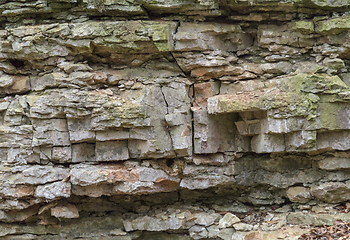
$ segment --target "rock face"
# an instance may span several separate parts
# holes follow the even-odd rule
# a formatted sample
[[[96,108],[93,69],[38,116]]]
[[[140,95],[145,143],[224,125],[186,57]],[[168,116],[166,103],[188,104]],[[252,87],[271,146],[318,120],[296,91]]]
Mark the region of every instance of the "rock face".
[[[315,0],[266,1],[242,0],[71,0],[9,1],[5,0],[0,2],[0,235],[2,239],[208,239],[296,239],[304,230],[286,224],[332,225],[336,219],[349,220],[347,203],[350,199],[350,35],[349,2],[344,0],[333,1]],[[343,212],[333,204],[345,204],[347,210]],[[296,234],[285,235],[289,226]],[[303,211],[314,212],[308,216]]]

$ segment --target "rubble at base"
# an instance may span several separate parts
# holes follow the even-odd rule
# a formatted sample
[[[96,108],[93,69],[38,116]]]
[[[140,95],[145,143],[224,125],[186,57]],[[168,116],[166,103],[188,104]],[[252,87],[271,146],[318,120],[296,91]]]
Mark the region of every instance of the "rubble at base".
[[[350,18],[348,1],[294,0],[283,1],[209,0],[38,0],[4,1],[0,1],[0,238],[5,240],[60,239],[112,240],[153,239],[177,240],[204,239],[232,240],[315,239],[326,237],[347,238],[347,225],[350,221]]]

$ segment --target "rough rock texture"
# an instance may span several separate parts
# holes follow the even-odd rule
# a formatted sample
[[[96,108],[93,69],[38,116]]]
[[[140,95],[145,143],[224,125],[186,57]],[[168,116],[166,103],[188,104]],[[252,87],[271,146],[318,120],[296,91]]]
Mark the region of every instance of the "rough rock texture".
[[[350,179],[350,5],[349,0],[260,0],[27,0],[13,1],[1,0],[0,6],[0,239],[104,239],[162,239],[175,240],[198,239],[296,239],[308,230],[298,225],[332,225],[337,220],[349,221]]]

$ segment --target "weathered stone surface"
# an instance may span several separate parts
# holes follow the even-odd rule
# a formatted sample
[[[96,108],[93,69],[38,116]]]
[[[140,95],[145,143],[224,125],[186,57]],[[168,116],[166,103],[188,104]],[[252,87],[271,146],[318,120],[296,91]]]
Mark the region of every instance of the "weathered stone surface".
[[[333,224],[336,219],[350,220],[348,215],[332,204],[344,204],[349,200],[350,100],[349,59],[350,45],[348,1],[298,0],[283,1],[211,0],[52,0],[0,2],[0,149],[0,222],[0,236],[6,239],[169,239],[296,239],[305,231],[287,224]],[[287,198],[294,204],[284,205]]]
[[[235,224],[241,221],[238,217],[231,213],[227,213],[221,220],[220,218],[219,224],[219,228],[226,228],[231,227]]]
[[[208,237],[208,232],[205,227],[194,225],[196,226],[191,227],[189,230],[190,237],[193,239],[204,239]]]
[[[309,189],[302,187],[292,187],[287,190],[287,195],[290,201],[295,202],[304,203],[308,202],[311,198],[311,194]]]
[[[332,203],[336,203],[348,200],[350,197],[349,186],[348,188],[347,184],[336,182],[329,182],[331,183],[326,183],[316,187],[311,188],[311,191],[313,196],[322,200],[326,202]]]
[[[41,198],[49,199],[50,200],[55,199],[60,197],[64,197],[66,198],[70,197],[71,193],[71,184],[66,182],[53,182],[55,183],[47,184],[42,186],[38,186],[36,189],[35,194],[36,197]]]
[[[182,227],[183,221],[176,218],[170,218],[163,220],[155,218],[147,217],[142,217],[136,219],[132,221],[125,221],[124,224],[125,230],[128,231],[142,230],[151,231],[156,231],[175,230],[179,229]]]
[[[75,205],[69,204],[63,204],[54,207],[50,209],[51,213],[51,215],[55,217],[60,219],[61,218],[71,219],[72,218],[79,218],[79,213]]]
[[[346,158],[339,158],[333,157],[329,157],[319,161],[318,165],[320,169],[331,171],[346,169],[349,169],[350,167],[350,159]]]

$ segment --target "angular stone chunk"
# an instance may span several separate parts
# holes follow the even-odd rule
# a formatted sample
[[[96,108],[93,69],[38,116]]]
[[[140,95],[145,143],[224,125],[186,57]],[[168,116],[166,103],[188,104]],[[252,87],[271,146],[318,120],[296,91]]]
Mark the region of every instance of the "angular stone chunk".
[[[78,119],[68,118],[67,120],[70,137],[70,141],[73,143],[87,141],[95,141],[96,136],[94,131],[91,130],[91,119],[87,118],[88,119]]]
[[[231,51],[234,50],[242,50],[251,45],[252,43],[252,39],[250,35],[243,32],[242,31],[239,25],[224,24],[212,23],[190,23],[182,22],[179,27],[177,32],[175,36],[175,50],[180,51],[192,51],[215,50]]]
[[[286,150],[285,149],[284,134],[260,134],[260,135],[254,136],[251,141],[251,147],[253,152],[260,153],[282,152]]]
[[[0,93],[5,94],[20,94],[31,91],[30,90],[30,86],[29,77],[25,76],[21,76],[15,75],[15,76],[7,78],[5,79],[4,77],[3,82],[4,88],[0,90]],[[6,87],[4,86],[7,85]]]
[[[308,188],[300,187],[292,187],[287,190],[287,195],[290,201],[295,202],[303,203],[307,203],[312,197],[309,189]]]
[[[314,31],[314,23],[311,21],[297,21],[292,24],[292,28],[301,33],[306,35],[307,34],[312,34]]]
[[[15,80],[14,77],[7,75],[3,75],[1,76],[0,77],[0,88],[10,87],[10,86],[14,84]]]
[[[317,135],[316,131],[301,131],[297,132],[287,133],[285,137],[286,151],[300,151],[315,150],[316,148],[316,135]]]
[[[318,164],[319,168],[324,170],[333,171],[337,170],[350,169],[350,159],[346,158],[339,158],[333,157],[329,157],[319,161]]]
[[[261,133],[261,125],[260,120],[248,120],[246,121],[241,121],[235,122],[235,124],[240,135],[245,136],[252,136],[257,135]]]
[[[37,213],[37,207],[30,207],[32,208],[25,209],[21,211],[17,212],[18,211],[9,212],[5,212],[0,210],[0,221],[3,222],[20,222],[24,221],[28,219]]]
[[[232,224],[239,223],[241,221],[237,216],[231,213],[226,213],[222,219],[220,219],[219,224],[219,228],[226,228],[231,227],[234,225]]]
[[[52,150],[52,160],[56,160],[62,163],[70,162],[72,158],[72,152],[71,147],[53,147]]]
[[[35,192],[35,196],[39,198],[44,198],[50,200],[51,200],[62,197],[66,198],[70,197],[71,193],[71,183],[67,182],[59,181],[61,182],[56,182],[40,186],[37,187]]]
[[[123,140],[125,141],[119,140],[121,141],[112,141],[96,142],[96,150],[95,148],[96,156],[96,161],[114,161],[125,160],[129,158],[128,143],[128,141]]]
[[[215,223],[220,218],[220,214],[216,213],[208,214],[210,213],[206,213],[202,212],[204,213],[199,213],[194,215],[195,218],[197,218],[193,221],[197,224],[203,226],[209,226]]]
[[[205,111],[200,109],[192,108],[194,121],[194,154],[205,154],[221,152],[228,151],[232,151],[243,152],[248,151],[249,147],[249,140],[247,137],[243,137],[239,135],[236,128],[235,123],[238,117],[236,113],[217,115],[210,115]]]
[[[312,187],[311,190],[313,196],[323,201],[330,203],[337,203],[345,201],[350,200],[350,189],[348,185],[340,182],[329,182],[316,187]]]
[[[54,207],[50,209],[51,213],[51,216],[53,216],[60,219],[61,218],[69,219],[74,218],[79,218],[79,214],[78,210],[75,205],[66,203],[65,204],[61,204]]]
[[[334,18],[322,21],[316,22],[315,30],[317,34],[318,33],[323,35],[330,34],[338,34],[344,31],[346,31],[350,29],[350,17],[346,16],[344,16],[342,17]]]
[[[208,232],[206,228],[201,226],[195,225],[193,226],[189,229],[190,238],[191,237],[193,239],[204,239],[208,237]]]

